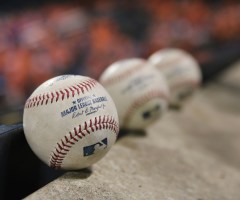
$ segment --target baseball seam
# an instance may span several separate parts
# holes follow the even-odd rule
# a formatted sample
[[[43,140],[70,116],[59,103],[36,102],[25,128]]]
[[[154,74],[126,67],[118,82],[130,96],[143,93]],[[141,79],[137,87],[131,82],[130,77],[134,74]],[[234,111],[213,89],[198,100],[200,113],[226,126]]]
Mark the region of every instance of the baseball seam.
[[[52,104],[54,101],[57,102],[60,100],[62,100],[62,101],[66,98],[73,97],[77,94],[79,95],[80,93],[84,94],[85,92],[90,90],[96,85],[97,81],[93,79],[88,79],[88,80],[81,82],[78,83],[74,85],[66,87],[67,88],[59,89],[58,91],[50,92],[42,94],[37,95],[30,98],[26,101],[25,108],[30,108],[46,105],[50,103]]]
[[[51,153],[49,163],[50,167],[57,169],[60,169],[63,161],[67,154],[73,146],[76,143],[87,135],[99,130],[105,129],[106,130],[111,130],[117,135],[119,130],[119,126],[117,122],[113,117],[107,116],[103,115],[105,116],[99,116],[94,118],[94,120],[90,119],[88,124],[86,121],[83,124],[73,128],[73,131],[71,131],[66,135],[62,138],[60,142],[58,142],[55,148]]]
[[[151,62],[155,67],[159,69],[166,68],[180,62],[182,59],[183,61],[183,57],[179,56],[180,57],[177,57],[171,60],[168,60],[164,62],[155,63],[150,60],[150,64]]]
[[[165,99],[167,102],[168,100],[168,95],[165,95],[164,92],[156,90],[152,90],[146,93],[131,104],[126,114],[125,115],[123,122],[124,125],[128,124],[128,123],[130,120],[131,115],[133,114],[135,110],[136,110],[148,101],[154,98],[158,98],[159,97]]]
[[[102,84],[106,86],[107,85],[109,85],[119,82],[128,77],[132,75],[131,74],[135,73],[135,72],[140,69],[145,65],[139,64],[141,65],[137,65],[131,69],[128,70],[116,76],[112,76],[112,77],[105,80],[101,81]]]

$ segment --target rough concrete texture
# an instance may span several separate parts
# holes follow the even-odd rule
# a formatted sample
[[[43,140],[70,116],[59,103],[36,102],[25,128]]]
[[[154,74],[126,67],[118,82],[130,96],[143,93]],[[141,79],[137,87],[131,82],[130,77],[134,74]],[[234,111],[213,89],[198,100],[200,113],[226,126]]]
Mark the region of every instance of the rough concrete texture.
[[[240,91],[233,91],[220,84],[213,83],[197,92],[192,98],[187,101],[185,106],[179,111],[170,111],[157,122],[147,129],[146,134],[139,134],[129,133],[118,141],[103,159],[88,169],[72,172],[67,172],[66,174],[25,198],[28,199],[82,199],[86,200],[91,199],[134,199],[138,200],[142,199],[157,200],[161,199],[166,200],[236,200],[240,199],[240,116]],[[240,80],[233,83],[240,86]]]
[[[237,86],[239,89],[240,85],[240,60],[234,63],[228,68],[227,69],[219,78],[221,81],[222,82],[231,84]]]

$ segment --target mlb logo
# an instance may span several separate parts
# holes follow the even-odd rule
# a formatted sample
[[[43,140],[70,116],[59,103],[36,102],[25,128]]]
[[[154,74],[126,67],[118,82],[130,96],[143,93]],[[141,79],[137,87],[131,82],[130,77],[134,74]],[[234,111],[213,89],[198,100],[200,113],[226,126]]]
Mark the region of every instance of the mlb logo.
[[[86,156],[94,155],[92,154],[94,154],[106,148],[107,148],[108,142],[107,138],[104,139],[99,142],[92,145],[83,147],[84,158]]]

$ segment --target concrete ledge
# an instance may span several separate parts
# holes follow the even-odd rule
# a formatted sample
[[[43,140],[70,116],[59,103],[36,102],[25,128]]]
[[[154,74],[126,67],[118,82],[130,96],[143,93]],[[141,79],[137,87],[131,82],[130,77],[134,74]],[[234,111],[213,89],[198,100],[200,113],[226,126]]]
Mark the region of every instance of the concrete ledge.
[[[138,200],[142,199],[187,200],[218,200],[222,199],[227,200],[235,200],[240,199],[240,127],[240,103],[232,106],[232,102],[240,102],[239,96],[231,92],[227,93],[225,88],[213,83],[206,88],[201,90],[190,99],[182,110],[178,111],[170,111],[160,120],[147,129],[146,134],[135,134],[130,132],[119,140],[104,158],[90,168],[80,171],[68,172],[61,177],[54,181],[27,197],[25,199],[105,199],[134,199]]]

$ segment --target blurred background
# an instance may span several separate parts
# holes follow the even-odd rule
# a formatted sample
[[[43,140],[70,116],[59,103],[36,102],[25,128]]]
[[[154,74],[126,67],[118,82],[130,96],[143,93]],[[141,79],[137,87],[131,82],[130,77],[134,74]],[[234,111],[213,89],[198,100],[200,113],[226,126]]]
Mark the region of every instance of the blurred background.
[[[88,1],[84,0],[74,1],[49,1],[39,0],[33,2],[29,0],[19,1],[10,0],[4,2],[0,7],[0,124],[12,124],[22,121],[22,112],[25,101],[38,85],[52,77],[64,74],[74,74],[85,75],[98,79],[103,70],[112,63],[120,59],[132,57],[139,57],[146,58],[155,51],[167,47],[178,47],[190,52],[199,61],[203,74],[204,82],[211,80],[231,63],[240,58],[240,3],[236,0],[207,1],[153,0],[120,0],[96,0]]]

